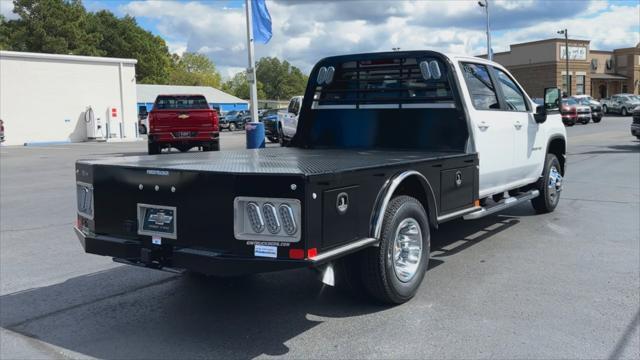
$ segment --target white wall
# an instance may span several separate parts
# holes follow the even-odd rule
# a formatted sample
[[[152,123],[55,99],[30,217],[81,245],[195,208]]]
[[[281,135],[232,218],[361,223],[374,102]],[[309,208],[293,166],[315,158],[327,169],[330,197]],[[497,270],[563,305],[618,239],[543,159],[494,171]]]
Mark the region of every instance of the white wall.
[[[109,107],[116,107],[123,120],[125,139],[135,139],[137,118],[136,103],[135,60],[8,52],[2,51],[0,55],[0,118],[4,121],[6,145],[21,145],[25,143],[68,141],[77,142],[86,140],[86,125],[84,121],[84,113],[88,105],[92,107],[96,116],[106,121]],[[119,74],[122,67],[122,82]],[[121,100],[121,81],[123,95]]]

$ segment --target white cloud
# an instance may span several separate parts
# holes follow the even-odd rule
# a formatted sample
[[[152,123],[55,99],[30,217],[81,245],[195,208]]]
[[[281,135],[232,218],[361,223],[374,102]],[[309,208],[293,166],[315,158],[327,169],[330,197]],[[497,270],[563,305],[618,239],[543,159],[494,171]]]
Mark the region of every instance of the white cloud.
[[[13,20],[18,18],[18,16],[14,13],[13,12],[14,4],[13,6],[13,1],[5,0],[0,0],[0,14],[4,16],[6,20]]]
[[[267,0],[273,23],[273,37],[268,45],[256,44],[256,57],[277,56],[308,72],[316,61],[325,56],[357,52],[386,51],[399,46],[402,50],[429,49],[458,53],[476,54],[485,53],[484,12],[475,1],[341,1]],[[603,49],[633,46],[639,41],[637,15],[640,7],[599,1],[497,0],[491,2],[491,22],[494,51],[507,49],[509,44],[555,37],[557,28],[568,28],[570,36],[592,40],[592,48]],[[245,18],[243,8],[228,8],[217,2],[136,1],[121,7],[122,12],[138,17],[155,20],[157,30],[168,42],[171,49],[203,52],[213,60],[224,75],[247,67]]]

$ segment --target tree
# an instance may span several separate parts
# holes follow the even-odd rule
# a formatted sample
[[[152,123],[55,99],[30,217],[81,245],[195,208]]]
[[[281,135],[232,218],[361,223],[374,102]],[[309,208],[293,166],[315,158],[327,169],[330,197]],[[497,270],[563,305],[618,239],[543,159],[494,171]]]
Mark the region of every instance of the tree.
[[[103,10],[90,15],[90,25],[88,30],[102,39],[98,44],[98,48],[102,51],[104,56],[126,58],[134,58],[138,60],[136,67],[136,78],[139,83],[157,83],[162,84],[167,83],[172,65],[172,57],[163,39],[141,28],[133,17],[127,16],[119,18],[109,11]]]
[[[248,100],[250,97],[249,88],[249,84],[245,72],[238,72],[229,80],[222,85],[222,90],[231,94],[239,98]],[[258,99],[267,99],[266,95],[264,91],[264,85],[259,81],[257,84]]]
[[[10,29],[10,35],[8,41],[11,50],[63,54],[90,55],[99,56],[104,55],[104,51],[100,50],[96,45],[101,40],[100,34],[88,32],[88,15],[80,0],[14,0],[14,11],[20,18],[6,22],[6,26]]]
[[[221,76],[216,69],[214,63],[206,56],[202,54],[189,52],[185,52],[181,57],[174,57],[174,65],[170,73],[169,79],[169,83],[179,85],[206,86],[210,86],[215,88],[219,88],[221,84]]]
[[[10,49],[10,34],[12,33],[10,27],[9,23],[8,23],[5,18],[1,13],[0,16],[0,50],[5,50]]]
[[[274,100],[288,99],[293,96],[300,95],[304,93],[308,77],[301,72],[297,67],[291,65],[286,61],[281,61],[275,57],[262,57],[256,65],[256,74],[258,81],[264,84],[264,91],[267,98]]]

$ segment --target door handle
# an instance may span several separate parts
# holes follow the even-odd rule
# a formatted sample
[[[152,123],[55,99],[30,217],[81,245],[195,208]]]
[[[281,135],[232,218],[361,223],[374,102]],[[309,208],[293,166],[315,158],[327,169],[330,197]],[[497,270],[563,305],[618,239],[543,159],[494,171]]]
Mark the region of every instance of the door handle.
[[[522,127],[522,125],[518,120],[514,125],[517,130],[520,130]]]
[[[478,128],[483,131],[487,129],[488,129],[489,125],[487,125],[485,121],[481,121],[478,125]]]

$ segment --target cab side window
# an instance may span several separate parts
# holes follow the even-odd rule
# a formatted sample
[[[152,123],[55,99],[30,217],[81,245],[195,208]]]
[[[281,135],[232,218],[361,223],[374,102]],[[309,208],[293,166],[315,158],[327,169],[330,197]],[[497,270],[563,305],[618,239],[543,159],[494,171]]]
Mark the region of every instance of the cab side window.
[[[523,93],[512,79],[503,71],[495,67],[494,69],[497,75],[497,80],[504,96],[505,101],[509,111],[526,111],[528,110]]]
[[[497,110],[500,108],[497,97],[494,85],[491,80],[487,67],[484,65],[469,63],[463,63],[462,65],[464,78],[468,88],[474,107],[478,110]]]

